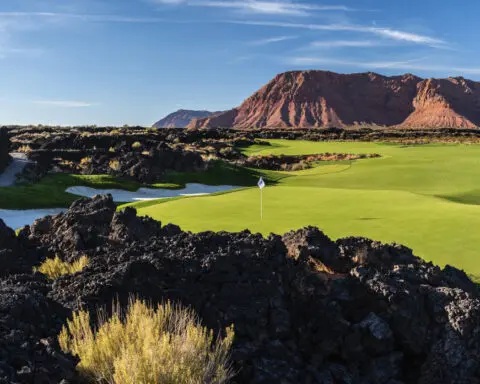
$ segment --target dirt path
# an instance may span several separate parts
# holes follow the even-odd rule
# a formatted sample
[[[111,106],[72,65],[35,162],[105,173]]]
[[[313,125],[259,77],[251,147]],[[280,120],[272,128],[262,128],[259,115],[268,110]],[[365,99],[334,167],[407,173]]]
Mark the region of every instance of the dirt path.
[[[2,174],[0,174],[0,187],[10,186],[14,184],[16,179],[16,174],[22,172],[25,167],[29,162],[29,161],[26,155],[22,153],[10,153],[11,157],[14,158],[12,162]]]

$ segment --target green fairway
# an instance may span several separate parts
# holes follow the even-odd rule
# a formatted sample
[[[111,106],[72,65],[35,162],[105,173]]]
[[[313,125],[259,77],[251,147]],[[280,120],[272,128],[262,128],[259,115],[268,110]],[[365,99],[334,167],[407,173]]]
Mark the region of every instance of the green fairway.
[[[451,264],[464,269],[471,274],[480,275],[480,264],[479,255],[480,237],[476,231],[480,223],[480,165],[480,145],[440,145],[406,146],[377,143],[360,143],[284,141],[272,141],[272,146],[254,146],[244,150],[249,154],[309,154],[329,152],[378,153],[382,158],[344,162],[328,163],[312,169],[289,173],[277,173],[277,184],[268,186],[264,191],[264,220],[259,220],[260,196],[258,188],[254,188],[211,196],[158,201],[137,205],[140,215],[147,215],[166,223],[170,222],[180,225],[183,229],[192,231],[217,230],[239,231],[247,228],[254,232],[266,234],[271,232],[280,233],[307,225],[316,225],[333,238],[348,236],[364,236],[386,242],[398,242],[413,248],[415,254],[440,265]]]

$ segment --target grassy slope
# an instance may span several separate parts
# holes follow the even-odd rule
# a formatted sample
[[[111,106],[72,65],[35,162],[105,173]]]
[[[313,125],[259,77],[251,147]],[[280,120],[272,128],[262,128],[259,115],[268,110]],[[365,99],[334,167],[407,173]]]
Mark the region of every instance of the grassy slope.
[[[403,146],[372,143],[324,143],[281,141],[274,141],[274,147],[249,147],[246,153],[305,154],[327,152],[378,153],[382,155],[382,159],[370,159],[347,163],[332,163],[312,169],[296,172],[278,181],[278,185],[267,187],[264,192],[264,221],[259,220],[259,190],[255,188],[219,195],[151,203],[144,207],[138,206],[139,214],[151,216],[164,222],[173,222],[191,231],[214,230],[238,231],[246,228],[266,234],[270,232],[280,233],[306,225],[317,225],[333,238],[354,235],[365,236],[387,242],[398,242],[413,248],[416,254],[441,265],[449,263],[464,269],[473,274],[480,275],[480,262],[478,254],[480,239],[476,233],[480,219],[480,190],[477,186],[480,181],[480,146],[452,145]],[[454,201],[469,202],[469,206]]]

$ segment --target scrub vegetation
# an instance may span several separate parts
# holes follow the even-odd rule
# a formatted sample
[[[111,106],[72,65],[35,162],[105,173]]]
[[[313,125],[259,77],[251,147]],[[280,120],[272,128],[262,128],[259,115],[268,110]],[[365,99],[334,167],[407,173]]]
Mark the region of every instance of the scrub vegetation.
[[[69,275],[74,274],[83,270],[88,264],[89,260],[87,256],[82,256],[77,260],[71,263],[62,260],[57,256],[52,259],[48,259],[42,263],[40,267],[34,269],[36,271],[46,275],[49,279],[54,280],[64,275]]]
[[[168,303],[154,308],[139,300],[131,300],[125,315],[121,311],[119,305],[114,305],[113,314],[108,318],[100,311],[97,329],[92,328],[90,314],[85,311],[74,312],[72,320],[68,320],[58,338],[60,346],[65,353],[71,353],[80,359],[77,369],[81,375],[90,382],[114,384],[131,384],[135,383],[154,384],[180,384],[203,383],[219,384],[227,383],[233,374],[229,360],[229,353],[234,337],[233,327],[226,329],[226,337],[217,340],[212,332],[203,327],[192,310]]]

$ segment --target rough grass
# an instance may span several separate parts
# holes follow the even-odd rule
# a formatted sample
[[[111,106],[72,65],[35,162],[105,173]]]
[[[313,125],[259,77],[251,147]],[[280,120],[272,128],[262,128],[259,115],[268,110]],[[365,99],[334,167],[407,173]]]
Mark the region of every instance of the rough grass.
[[[306,170],[286,173],[273,184],[267,182],[267,187],[263,192],[264,216],[260,221],[260,193],[257,187],[225,194],[152,203],[145,207],[139,206],[139,215],[147,215],[166,223],[170,222],[192,231],[219,230],[238,231],[247,229],[267,235],[271,232],[281,233],[307,225],[316,225],[332,238],[351,236],[364,236],[386,242],[398,242],[411,247],[416,255],[441,265],[450,264],[466,270],[469,274],[480,275],[480,262],[478,258],[479,238],[475,228],[480,227],[480,145],[397,145],[385,143],[339,142],[313,142],[274,140],[271,146],[253,146],[243,150],[248,154],[280,154],[295,155],[330,152],[367,153],[378,153],[383,157],[376,159],[367,159],[349,162],[331,162]]]
[[[233,327],[226,329],[226,338],[215,340],[212,332],[201,326],[195,314],[190,310],[169,303],[153,308],[140,300],[131,300],[125,315],[123,317],[118,305],[114,306],[113,315],[108,319],[100,313],[98,329],[92,329],[89,313],[84,311],[73,313],[73,320],[68,320],[57,339],[63,351],[79,357],[78,371],[87,381],[112,384],[182,384],[205,383],[218,384],[227,383],[233,374],[229,361],[229,353],[234,337]]]
[[[45,275],[50,279],[54,280],[64,275],[74,274],[83,270],[88,264],[89,260],[87,256],[82,256],[77,260],[72,263],[70,263],[63,261],[57,256],[52,259],[48,259],[41,264],[40,267],[33,269]]]

